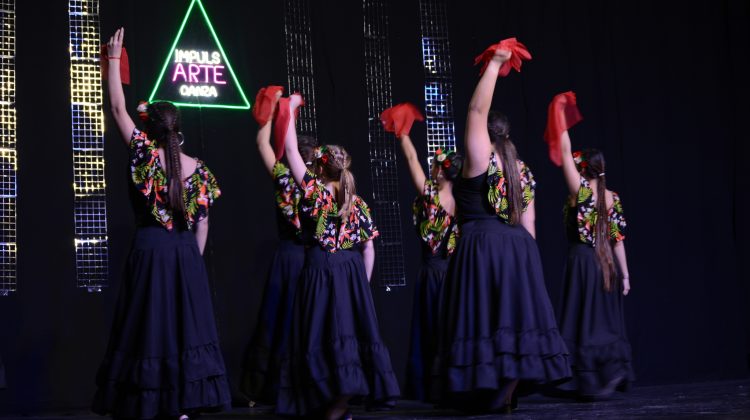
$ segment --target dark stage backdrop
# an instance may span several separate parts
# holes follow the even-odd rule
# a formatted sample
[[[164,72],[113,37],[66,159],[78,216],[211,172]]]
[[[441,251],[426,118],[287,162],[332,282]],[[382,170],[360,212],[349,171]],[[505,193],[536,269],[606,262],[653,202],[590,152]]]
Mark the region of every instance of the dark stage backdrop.
[[[748,174],[744,164],[749,151],[746,122],[750,96],[750,4],[744,1],[660,2],[641,0],[622,2],[576,1],[503,1],[449,1],[449,12],[457,133],[463,133],[465,112],[478,72],[471,60],[490,43],[515,35],[534,53],[534,60],[498,84],[495,107],[509,114],[518,148],[537,176],[537,230],[550,296],[557,303],[565,253],[561,211],[565,191],[560,171],[549,163],[542,138],[548,101],[556,92],[575,89],[585,121],[571,133],[576,147],[599,147],[607,153],[609,186],[621,194],[629,224],[627,245],[633,289],[626,301],[627,321],[640,384],[703,380],[748,375],[750,279],[743,264],[748,258]],[[9,389],[0,392],[0,413],[33,411],[49,407],[85,407],[94,393],[94,375],[105,349],[115,301],[134,228],[128,196],[127,155],[108,115],[106,140],[111,286],[98,295],[74,288],[67,5],[17,1],[19,184],[19,292],[0,300],[0,353],[6,365]],[[271,184],[258,162],[254,144],[256,125],[247,111],[184,110],[187,152],[202,157],[217,175],[224,194],[212,211],[210,243],[206,254],[222,344],[232,381],[237,382],[243,352],[254,326],[266,269],[275,241]],[[361,1],[312,1],[314,50],[320,137],[324,142],[343,144],[351,151],[360,193],[370,197]],[[242,84],[251,97],[261,85],[286,83],[282,1],[204,0],[207,9]],[[189,1],[185,0],[102,1],[102,36],[124,24],[134,82],[125,91],[131,108],[147,97]],[[389,6],[394,100],[424,103],[417,2],[392,1]],[[400,378],[404,378],[413,285],[387,292],[373,288],[383,333]],[[419,261],[418,246],[408,212],[413,193],[402,162],[401,192],[406,262]],[[424,151],[424,125],[417,125],[413,133],[419,151]],[[416,277],[417,263],[407,265],[409,281]]]

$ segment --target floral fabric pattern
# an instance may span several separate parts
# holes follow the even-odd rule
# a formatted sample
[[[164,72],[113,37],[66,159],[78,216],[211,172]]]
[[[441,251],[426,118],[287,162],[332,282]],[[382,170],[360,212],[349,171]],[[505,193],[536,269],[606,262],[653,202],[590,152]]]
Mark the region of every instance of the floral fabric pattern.
[[[576,218],[579,240],[583,243],[596,246],[595,226],[597,221],[598,215],[596,209],[596,202],[593,195],[593,191],[588,180],[581,178],[581,184],[576,199]],[[622,204],[619,195],[613,192],[613,206],[608,210],[610,240],[618,242],[625,240],[624,230],[627,225],[623,212]],[[566,211],[572,210],[569,205],[566,205]]]
[[[282,163],[277,161],[272,170],[272,174],[275,186],[275,197],[277,206],[287,221],[296,228],[299,233],[301,226],[299,215],[299,207],[302,196],[302,192],[296,184],[288,167]]]
[[[333,195],[315,175],[308,171],[305,175],[301,187],[303,194],[301,211],[312,218],[316,223],[314,236],[324,250],[331,253],[352,248],[356,245],[378,237],[379,233],[371,217],[369,208],[362,198],[355,195],[349,216],[344,220],[338,215],[338,206]]]
[[[168,230],[172,230],[174,226],[172,212],[168,205],[168,180],[159,158],[158,148],[155,143],[148,138],[146,133],[134,128],[130,143],[130,155],[131,177],[136,187],[146,198],[152,214],[158,222]],[[201,160],[196,159],[196,168],[192,175],[185,179],[183,185],[183,198],[185,206],[185,223],[188,229],[192,229],[194,224],[208,217],[208,209],[222,193],[213,174]]]
[[[505,177],[497,162],[497,156],[492,152],[487,174],[487,182],[489,186],[488,199],[495,209],[497,215],[503,222],[508,223],[510,220],[509,203],[507,193],[508,185]],[[528,206],[535,197],[536,182],[530,169],[522,160],[517,160],[520,171],[520,181],[522,190],[523,206],[523,213],[527,210]]]
[[[455,221],[455,217],[448,214],[446,210],[440,205],[438,190],[437,185],[431,180],[426,180],[424,185],[422,194],[417,197],[412,206],[414,224],[420,237],[429,247],[434,255],[440,251],[443,241],[447,238],[447,252],[450,256],[455,249],[458,237],[458,225]]]

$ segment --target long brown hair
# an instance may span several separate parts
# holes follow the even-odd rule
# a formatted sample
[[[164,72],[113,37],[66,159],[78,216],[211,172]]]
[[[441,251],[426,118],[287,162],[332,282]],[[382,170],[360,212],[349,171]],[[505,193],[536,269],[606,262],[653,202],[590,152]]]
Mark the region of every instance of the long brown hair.
[[[596,253],[602,270],[604,287],[605,291],[612,291],[616,278],[616,270],[614,264],[612,245],[610,241],[609,220],[609,214],[607,206],[606,192],[605,162],[603,153],[595,149],[590,149],[582,151],[582,158],[587,164],[581,167],[581,175],[588,180],[597,180],[596,192],[597,196],[595,210],[597,214],[597,218],[594,230],[595,246]]]
[[[171,102],[162,101],[150,103],[147,108],[148,118],[145,123],[148,137],[157,143],[165,151],[166,173],[168,181],[168,204],[171,210],[176,213],[184,214],[185,208],[183,197],[183,180],[181,164],[181,146],[182,136],[180,127],[181,123],[179,110]]]
[[[517,151],[515,146],[510,138],[510,125],[506,116],[498,111],[490,111],[488,118],[488,130],[491,141],[494,145],[496,152],[500,159],[503,169],[503,173],[507,181],[508,189],[508,197],[510,217],[509,221],[511,225],[516,225],[520,223],[522,212],[523,214],[523,197],[517,161],[518,159]]]
[[[354,177],[349,168],[351,164],[351,158],[347,151],[342,147],[337,145],[327,145],[317,149],[319,152],[314,164],[314,169],[315,173],[321,176],[325,182],[338,181],[339,185],[336,196],[336,200],[339,208],[339,216],[345,219],[350,215],[356,191],[356,186]]]

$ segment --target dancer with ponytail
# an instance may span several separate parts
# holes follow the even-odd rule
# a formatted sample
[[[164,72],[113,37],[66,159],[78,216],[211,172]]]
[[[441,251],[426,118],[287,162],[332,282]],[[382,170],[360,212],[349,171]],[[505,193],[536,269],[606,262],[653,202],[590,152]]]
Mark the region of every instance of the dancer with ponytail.
[[[378,236],[366,203],[356,194],[354,178],[350,170],[351,158],[343,147],[332,145],[318,147],[309,171],[299,152],[295,126],[295,111],[302,102],[300,95],[293,95],[287,100],[282,100],[279,106],[288,106],[290,117],[284,145],[292,175],[304,194],[301,208],[305,215],[304,222],[311,224],[315,239],[309,243],[305,264],[295,298],[288,348],[282,367],[277,413],[284,415],[312,417],[317,416],[329,419],[350,418],[347,401],[356,396],[363,397],[368,403],[381,405],[399,396],[399,389],[391,364],[389,352],[381,338],[369,284],[374,266],[375,251],[372,240]]]
[[[286,349],[295,292],[305,259],[305,245],[302,235],[299,204],[303,194],[295,182],[287,165],[278,159],[271,144],[272,121],[282,92],[281,87],[270,86],[261,90],[254,106],[253,113],[260,126],[257,135],[257,145],[261,161],[274,182],[277,227],[279,234],[279,244],[274,255],[265,285],[257,323],[250,343],[247,350],[240,388],[253,404],[258,402],[275,406],[278,393],[281,358]],[[306,163],[312,162],[317,141],[314,137],[298,136],[298,150]]]
[[[407,367],[407,395],[418,400],[427,400],[431,388],[432,368],[436,352],[436,342],[439,296],[446,274],[450,257],[455,249],[458,236],[458,225],[455,215],[455,201],[453,195],[453,184],[460,175],[462,167],[462,157],[453,150],[437,149],[433,157],[428,179],[426,176],[416,150],[408,133],[414,120],[422,120],[421,114],[412,104],[404,103],[390,108],[382,113],[381,118],[387,131],[393,132],[397,137],[408,166],[413,184],[418,194],[413,204],[413,219],[422,247],[422,266],[416,283],[412,311],[411,339]]]
[[[568,354],[557,325],[545,286],[539,252],[534,237],[534,178],[528,166],[517,158],[516,149],[510,137],[510,127],[506,116],[490,110],[495,85],[502,67],[510,62],[513,49],[502,44],[492,47],[482,76],[472,96],[467,117],[463,171],[454,188],[461,238],[450,263],[442,294],[438,357],[435,368],[435,395],[443,405],[471,412],[509,412],[515,405],[513,393],[519,382],[534,384],[552,383],[570,377]]]
[[[572,153],[568,129],[574,124],[565,124],[559,136],[559,154],[563,173],[570,195],[564,208],[564,217],[569,246],[559,320],[561,333],[571,353],[571,363],[574,375],[573,380],[559,386],[559,390],[567,391],[583,398],[605,397],[617,390],[626,390],[630,381],[634,378],[631,365],[631,348],[626,334],[624,315],[624,297],[631,291],[624,242],[624,229],[626,224],[619,195],[607,189],[605,160],[602,152],[592,149]],[[570,92],[555,97],[549,111],[561,116],[577,114],[574,95]],[[550,115],[551,122],[556,116]]]
[[[186,418],[192,413],[230,408],[230,393],[214,318],[207,273],[202,256],[207,241],[209,208],[220,194],[216,179],[203,162],[185,155],[181,149],[180,114],[172,103],[156,102],[139,109],[147,127],[145,132],[138,130],[126,110],[118,60],[121,54],[124,31],[121,27],[109,41],[107,51],[109,61],[108,84],[113,117],[130,152],[131,176],[134,183],[138,226],[117,303],[108,348],[97,375],[97,391],[93,406],[95,412],[119,418]]]

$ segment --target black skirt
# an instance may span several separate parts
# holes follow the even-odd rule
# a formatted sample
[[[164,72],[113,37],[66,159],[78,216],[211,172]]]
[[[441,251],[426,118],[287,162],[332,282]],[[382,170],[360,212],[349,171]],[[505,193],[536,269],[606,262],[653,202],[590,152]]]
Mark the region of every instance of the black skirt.
[[[277,408],[278,414],[294,416],[308,416],[316,414],[323,410],[339,396],[359,396],[371,403],[380,403],[394,400],[400,393],[397,381],[392,369],[389,351],[381,339],[377,318],[361,252],[343,249],[335,253],[329,253],[317,246],[307,250],[305,266],[295,298],[288,350],[281,369],[281,380]]]
[[[198,411],[214,411],[230,408],[230,393],[215,323],[207,274],[194,234],[188,231],[168,231],[161,227],[138,228],[118,299],[107,352],[97,374],[97,390],[92,409],[99,414],[111,414],[117,418],[151,418],[159,416],[176,416],[182,413]]]
[[[425,258],[416,283],[413,302],[411,328],[411,339],[407,365],[406,396],[413,399],[422,400],[427,400],[431,389],[432,369],[437,350],[437,325],[439,314],[438,310],[440,292],[447,273],[449,259],[441,256],[434,256],[430,255]]]
[[[295,293],[305,259],[305,246],[294,240],[282,240],[276,250],[265,286],[257,324],[246,353],[241,385],[241,389],[245,395],[253,401],[275,405],[278,394],[280,372],[282,356],[286,351]]]
[[[559,389],[567,391],[573,391],[582,396],[594,396],[599,394],[612,380],[620,385],[616,388],[625,391],[630,381],[634,380],[631,362],[631,348],[626,334],[623,296],[619,285],[610,292],[604,291],[602,274],[595,249],[586,244],[571,244],[568,255],[559,320],[561,333],[571,354],[571,363],[574,376],[572,381],[562,384]]]
[[[541,262],[536,242],[525,229],[519,226],[510,226],[494,218],[467,222],[462,225],[462,235],[451,261],[441,295],[439,343],[439,352],[434,371],[436,375],[433,396],[445,400],[454,397],[471,397],[465,394],[491,392],[502,389],[505,382],[516,379],[530,383],[543,384],[565,380],[571,376],[567,349],[559,333],[552,306],[544,283]]]

